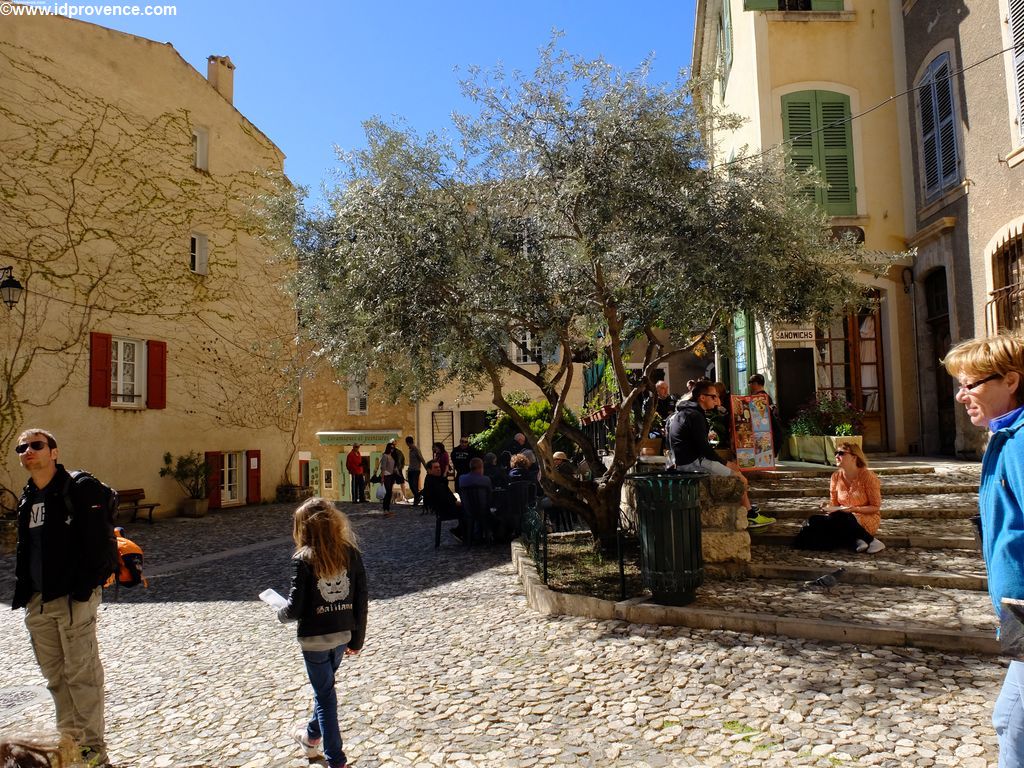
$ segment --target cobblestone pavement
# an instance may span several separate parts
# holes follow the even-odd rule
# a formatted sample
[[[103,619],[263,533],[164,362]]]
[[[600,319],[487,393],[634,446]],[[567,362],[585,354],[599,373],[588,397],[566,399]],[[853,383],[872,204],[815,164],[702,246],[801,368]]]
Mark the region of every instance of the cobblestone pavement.
[[[385,520],[365,506],[352,516],[366,555],[371,591],[371,619],[364,653],[346,660],[339,673],[339,701],[347,752],[356,768],[395,766],[516,767],[537,766],[959,766],[974,768],[995,764],[995,747],[989,716],[1005,668],[996,660],[903,649],[865,649],[778,638],[536,615],[527,608],[505,548],[463,549],[446,536],[439,551],[433,549],[433,519],[399,506],[397,516]],[[202,520],[171,520],[133,526],[129,533],[144,545],[152,577],[150,589],[121,590],[121,601],[102,607],[99,634],[107,675],[107,715],[111,756],[120,768],[260,766],[295,768],[309,764],[289,738],[289,728],[305,719],[310,696],[292,626],[281,626],[256,596],[263,588],[287,589],[290,515],[286,507],[268,506],[213,513]],[[0,612],[0,689],[42,684],[19,612]],[[52,707],[46,702],[0,712],[0,729],[50,727]],[[9,601],[11,558],[0,559],[0,595]]]

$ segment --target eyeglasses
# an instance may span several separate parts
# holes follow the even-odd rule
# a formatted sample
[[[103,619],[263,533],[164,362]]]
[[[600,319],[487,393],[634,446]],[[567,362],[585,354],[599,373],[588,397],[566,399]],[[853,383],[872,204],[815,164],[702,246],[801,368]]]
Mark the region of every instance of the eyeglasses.
[[[834,455],[836,459],[837,458],[841,458],[842,456],[849,455],[853,455],[849,452],[845,451],[836,451]]]
[[[1002,378],[1002,374],[995,373],[973,382],[959,384],[958,393],[971,392],[983,384],[996,379]]]
[[[25,443],[21,443],[15,447],[15,452],[20,455],[25,453],[30,448],[34,451],[41,451],[49,447],[48,442],[43,440],[36,440]]]

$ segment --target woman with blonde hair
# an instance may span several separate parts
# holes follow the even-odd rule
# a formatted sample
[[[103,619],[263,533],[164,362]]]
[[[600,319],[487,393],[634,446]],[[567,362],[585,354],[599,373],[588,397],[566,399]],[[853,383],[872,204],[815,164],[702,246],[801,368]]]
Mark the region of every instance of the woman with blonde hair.
[[[868,468],[867,460],[860,445],[852,442],[842,442],[837,445],[835,457],[837,469],[830,478],[830,498],[819,507],[824,514],[812,516],[798,535],[795,547],[809,549],[850,549],[860,553],[876,554],[886,548],[884,543],[875,537],[880,525],[881,492],[879,477]]]
[[[987,429],[990,435],[982,462],[979,496],[980,528],[989,594],[1002,628],[999,635],[1006,645],[1002,650],[1011,658],[1001,691],[993,709],[993,722],[999,743],[999,768],[1024,765],[1024,660],[1024,648],[1012,646],[1009,638],[1019,637],[1022,620],[1021,602],[1024,598],[1024,511],[1021,506],[1024,490],[1024,402],[1021,385],[1024,378],[1024,337],[1014,332],[993,337],[968,340],[954,346],[942,362],[948,373],[957,380],[955,400],[965,406],[967,416],[974,426]]]
[[[344,768],[347,764],[338,722],[335,676],[344,655],[357,655],[364,643],[368,603],[365,571],[355,535],[346,516],[329,501],[321,498],[310,498],[294,512],[293,537],[296,547],[292,560],[292,580],[287,604],[278,611],[278,618],[283,622],[298,620],[297,634],[308,676],[314,692],[313,714],[307,724],[296,728],[293,735],[308,757],[318,757],[321,743],[328,768]]]

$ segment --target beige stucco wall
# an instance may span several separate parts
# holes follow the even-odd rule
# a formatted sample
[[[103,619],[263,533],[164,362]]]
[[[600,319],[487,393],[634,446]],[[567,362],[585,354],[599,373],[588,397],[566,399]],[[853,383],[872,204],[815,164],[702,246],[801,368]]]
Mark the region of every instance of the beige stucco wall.
[[[267,188],[259,175],[283,170],[283,154],[170,46],[60,17],[11,17],[0,26],[0,75],[10,99],[30,101],[24,109],[7,102],[16,119],[0,119],[0,140],[18,161],[15,205],[0,214],[0,224],[32,222],[34,236],[7,231],[1,244],[29,289],[0,334],[0,355],[10,360],[18,344],[43,346],[73,339],[66,351],[39,363],[21,385],[22,423],[55,431],[66,466],[88,469],[115,488],[144,487],[148,498],[162,503],[157,516],[173,513],[182,494],[174,483],[157,476],[163,453],[261,451],[260,499],[271,499],[286,467],[294,407],[278,396],[294,330],[294,311],[280,287],[289,267],[267,263],[272,252],[256,238],[249,221],[250,195]],[[136,339],[154,339],[167,343],[167,405],[165,409],[88,407],[89,331]],[[41,124],[38,131],[22,131],[20,123],[38,107],[40,121],[55,115],[61,130],[92,126],[101,138],[88,154],[30,157],[32,141],[58,141]],[[41,235],[60,242],[63,218],[70,210],[75,226],[90,232],[72,246],[48,248],[45,270],[38,255]],[[195,230],[209,236],[209,274],[200,277],[189,270],[189,236]],[[205,126],[209,134],[209,171],[192,168],[191,125]],[[152,303],[138,304],[141,289],[125,277],[132,265],[160,286]],[[24,474],[10,452],[5,451],[3,482],[20,487]],[[162,130],[174,142],[139,154],[134,150]],[[97,275],[101,290],[85,293],[76,276]],[[67,177],[66,195],[53,194],[47,183]],[[148,181],[136,187],[119,189],[126,179]],[[76,324],[82,333],[68,335]],[[33,93],[46,101],[31,102]]]

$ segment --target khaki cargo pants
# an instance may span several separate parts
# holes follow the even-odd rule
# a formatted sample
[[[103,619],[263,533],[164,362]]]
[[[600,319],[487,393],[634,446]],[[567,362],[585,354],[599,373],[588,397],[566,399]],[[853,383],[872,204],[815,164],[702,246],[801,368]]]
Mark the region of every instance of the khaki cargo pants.
[[[34,594],[26,607],[25,623],[30,635],[34,652],[55,704],[57,730],[71,734],[81,745],[90,747],[101,753],[105,752],[104,727],[104,674],[99,656],[96,629],[97,612],[101,598],[101,589],[97,587],[87,602],[79,602],[63,597],[43,603],[39,593]]]

